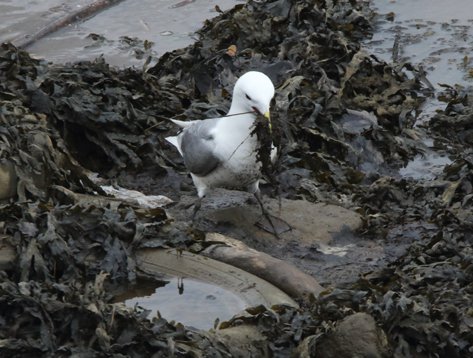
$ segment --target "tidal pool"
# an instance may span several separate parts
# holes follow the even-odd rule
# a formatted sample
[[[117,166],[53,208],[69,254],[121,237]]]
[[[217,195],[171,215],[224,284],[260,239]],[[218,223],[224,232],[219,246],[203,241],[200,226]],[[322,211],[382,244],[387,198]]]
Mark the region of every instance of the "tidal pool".
[[[159,310],[160,315],[169,321],[179,322],[187,326],[206,330],[214,327],[215,320],[219,319],[220,322],[229,319],[246,308],[247,303],[240,297],[227,289],[205,282],[187,278],[172,277],[167,284],[158,288],[156,283],[143,281],[139,282],[135,287],[123,294],[117,297],[116,300],[124,302],[127,306],[132,307],[137,305],[151,311],[147,317],[151,319],[156,316]]]

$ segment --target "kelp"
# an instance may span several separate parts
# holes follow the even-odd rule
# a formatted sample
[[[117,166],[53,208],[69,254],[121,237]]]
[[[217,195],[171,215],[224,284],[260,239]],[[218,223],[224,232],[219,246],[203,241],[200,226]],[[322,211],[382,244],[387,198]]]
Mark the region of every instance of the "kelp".
[[[103,285],[107,275],[102,273],[96,276],[95,280],[85,284],[76,280],[63,284],[54,284],[50,288],[32,280],[15,285],[7,281],[0,284],[0,311],[4,320],[0,331],[3,338],[0,347],[1,354],[9,356],[37,357],[54,355],[59,357],[82,356],[96,356],[98,351],[105,355],[125,356],[149,356],[150,352],[161,352],[160,356],[171,356],[176,353],[170,344],[173,340],[192,341],[183,328],[175,327],[161,318],[155,318],[153,323],[146,319],[147,312],[129,308],[107,304]]]
[[[15,174],[18,178],[16,191],[20,200],[25,201],[31,197],[35,198],[46,199],[48,195],[49,186],[53,183],[67,186],[72,190],[85,193],[96,191],[102,192],[88,177],[86,172],[69,153],[62,139],[49,123],[46,115],[34,112],[17,101],[6,100],[1,102],[2,106],[0,110],[0,161],[15,165]]]
[[[14,266],[1,274],[0,297],[0,353],[7,356],[200,356],[226,356],[230,350],[217,337],[168,322],[162,317],[146,320],[144,311],[111,304],[111,288],[136,280],[135,250],[141,247],[174,247],[201,251],[198,230],[190,230],[187,224],[172,221],[163,209],[144,209],[125,202],[109,200],[88,200],[76,194],[100,195],[105,193],[90,179],[90,169],[104,178],[125,181],[130,187],[159,194],[176,191],[180,183],[169,183],[185,170],[175,151],[162,138],[176,130],[167,118],[196,119],[225,114],[235,79],[247,70],[258,69],[270,75],[278,90],[272,109],[272,128],[259,127],[260,135],[267,139],[270,135],[279,148],[279,160],[275,170],[266,172],[283,197],[341,201],[361,212],[365,224],[359,234],[368,240],[408,240],[410,246],[383,269],[364,274],[356,281],[301,301],[301,309],[281,306],[255,308],[222,324],[221,328],[243,324],[254,324],[267,340],[271,356],[289,356],[310,336],[310,353],[317,355],[317,345],[342,319],[355,312],[368,312],[385,331],[394,356],[471,356],[473,343],[471,311],[472,165],[469,116],[472,106],[467,97],[450,91],[448,108],[433,119],[431,135],[454,156],[454,161],[432,182],[398,177],[397,169],[426,148],[417,138],[429,128],[413,128],[418,109],[427,91],[416,68],[389,65],[362,51],[359,40],[370,34],[370,9],[356,1],[279,0],[241,4],[205,23],[195,44],[163,55],[155,66],[143,70],[110,68],[103,60],[51,66],[6,43],[0,48],[0,159],[14,164],[18,178],[17,198],[1,204],[0,229],[18,253]],[[267,157],[269,147],[266,139],[261,158]]]

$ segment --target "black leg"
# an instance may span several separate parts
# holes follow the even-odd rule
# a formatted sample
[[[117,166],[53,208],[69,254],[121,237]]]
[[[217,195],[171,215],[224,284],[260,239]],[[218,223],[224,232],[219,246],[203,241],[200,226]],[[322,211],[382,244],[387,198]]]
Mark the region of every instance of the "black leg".
[[[254,194],[254,195],[257,200],[259,204],[263,215],[269,223],[271,227],[273,235],[277,238],[280,239],[279,234],[278,236],[278,231],[275,226],[271,218],[271,216],[264,206],[263,202],[262,204],[261,194],[259,190],[257,190]]]
[[[260,190],[257,190],[254,194],[255,197],[261,208],[263,215],[268,215],[268,214],[262,202],[261,195],[261,194]]]
[[[201,206],[202,198],[200,197],[198,197],[194,204],[194,207],[192,215],[192,222],[194,222],[197,212],[200,210]]]

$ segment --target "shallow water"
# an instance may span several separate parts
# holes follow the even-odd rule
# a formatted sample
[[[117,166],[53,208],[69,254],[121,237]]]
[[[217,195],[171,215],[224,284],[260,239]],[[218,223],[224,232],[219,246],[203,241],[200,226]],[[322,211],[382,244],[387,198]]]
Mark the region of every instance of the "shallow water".
[[[403,177],[417,179],[431,180],[436,178],[440,174],[441,174],[445,166],[451,164],[452,162],[448,157],[444,155],[440,155],[436,153],[430,153],[423,155],[417,155],[413,160],[409,162],[407,166],[401,169],[399,173]]]
[[[47,24],[90,2],[86,0],[46,0],[42,1],[36,0],[5,0],[0,2],[0,41],[3,42],[21,38],[28,34],[31,34],[39,30]]]
[[[169,321],[173,320],[198,329],[209,329],[214,327],[214,322],[218,318],[221,322],[230,318],[244,309],[246,305],[244,300],[230,291],[218,286],[204,282],[186,278],[182,279],[173,276],[165,286],[157,287],[155,283],[143,282],[139,283],[136,288],[127,292],[126,295],[121,295],[121,298],[127,306],[132,307],[137,305],[151,311],[148,318],[156,317],[158,309],[162,317]]]
[[[142,0],[138,2],[126,0],[99,13],[86,21],[77,23],[51,34],[33,44],[27,49],[34,55],[58,63],[70,62],[80,60],[90,60],[102,55],[110,64],[120,66],[142,66],[147,56],[141,59],[134,46],[130,46],[129,42],[120,38],[126,36],[154,42],[150,54],[160,56],[166,52],[187,46],[195,41],[195,31],[199,29],[205,20],[218,15],[215,9],[216,4],[223,10],[229,9],[240,2],[233,0],[201,0],[197,1],[163,0]],[[0,41],[6,41],[35,31],[69,11],[74,7],[83,6],[91,1],[54,0],[38,1],[26,0],[10,1],[0,3]],[[95,33],[99,36],[88,36]]]
[[[473,2],[469,0],[412,0],[408,1],[398,0],[372,0],[373,6],[381,15],[373,38],[366,43],[368,49],[380,58],[388,62],[392,61],[393,46],[396,36],[399,36],[400,52],[400,60],[407,60],[415,64],[421,64],[428,73],[428,77],[431,83],[438,89],[440,83],[468,85],[472,85],[472,79],[468,72],[473,68],[473,16]],[[386,14],[391,14],[392,21],[388,20]]]
[[[123,36],[135,37],[155,43],[150,52],[157,57],[169,51],[186,46],[194,42],[194,32],[201,27],[204,20],[218,15],[215,9],[216,4],[224,11],[243,1],[239,0],[142,0],[138,2],[127,0],[107,9],[85,21],[73,25],[49,35],[32,45],[28,50],[37,56],[59,63],[95,58],[103,54],[107,61],[113,65],[125,66],[130,65],[142,65],[145,59],[137,58],[136,49],[125,41],[119,39]],[[408,1],[396,0],[372,0],[373,6],[381,15],[373,38],[366,42],[367,49],[389,63],[392,59],[392,48],[397,35],[401,44],[400,58],[423,65],[428,72],[430,81],[438,88],[439,83],[470,85],[472,80],[468,73],[473,67],[473,36],[472,24],[473,2],[469,0],[414,0]],[[31,33],[75,8],[86,5],[92,0],[16,0],[5,0],[0,3],[0,41],[10,40],[19,36]],[[385,19],[388,13],[393,14],[392,21]],[[91,38],[90,33],[99,35]]]

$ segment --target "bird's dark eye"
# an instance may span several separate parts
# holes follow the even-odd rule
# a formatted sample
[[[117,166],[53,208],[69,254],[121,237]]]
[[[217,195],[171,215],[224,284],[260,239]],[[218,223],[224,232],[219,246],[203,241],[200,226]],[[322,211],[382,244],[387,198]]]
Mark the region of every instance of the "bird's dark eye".
[[[251,101],[251,97],[247,94],[246,93],[246,98]]]

